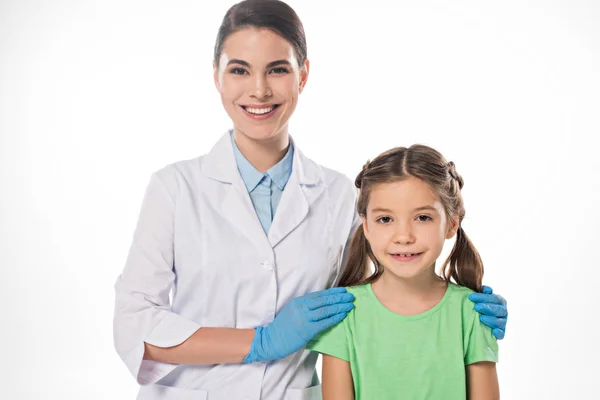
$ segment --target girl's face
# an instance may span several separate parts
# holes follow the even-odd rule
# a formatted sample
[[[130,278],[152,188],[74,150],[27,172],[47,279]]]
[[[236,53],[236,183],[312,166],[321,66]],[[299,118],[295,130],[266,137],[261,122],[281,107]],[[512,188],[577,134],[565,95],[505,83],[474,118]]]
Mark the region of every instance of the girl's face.
[[[428,184],[417,178],[410,177],[397,182],[376,185],[372,188],[366,216],[362,216],[364,232],[376,258],[384,267],[384,275],[390,274],[398,278],[407,279],[416,277],[425,273],[430,274],[434,273],[435,262],[440,255],[445,241],[455,234],[458,226],[456,222],[447,220],[443,205]]]
[[[214,79],[225,109],[232,120],[236,131],[254,140],[270,139],[282,134],[287,134],[288,122],[296,107],[298,97],[306,83],[309,68],[308,61],[300,68],[292,45],[285,39],[268,29],[246,28],[230,35],[224,43],[218,67],[214,66]]]

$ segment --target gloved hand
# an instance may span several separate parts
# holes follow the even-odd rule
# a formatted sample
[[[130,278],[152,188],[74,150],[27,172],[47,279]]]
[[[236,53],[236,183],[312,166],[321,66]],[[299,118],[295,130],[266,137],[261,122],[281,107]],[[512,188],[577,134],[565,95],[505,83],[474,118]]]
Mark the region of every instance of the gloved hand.
[[[272,322],[265,327],[255,327],[255,334],[249,354],[244,358],[243,363],[261,362],[279,359],[283,358],[301,349],[314,337],[322,331],[342,321],[353,307],[354,296],[342,287],[338,287],[308,294],[293,299],[281,309]]]
[[[474,309],[481,314],[480,319],[482,323],[491,328],[494,336],[499,340],[503,339],[505,335],[505,331],[507,320],[507,302],[502,296],[493,294],[492,288],[487,286],[483,286],[483,293],[472,293],[469,297],[470,300],[475,303]]]

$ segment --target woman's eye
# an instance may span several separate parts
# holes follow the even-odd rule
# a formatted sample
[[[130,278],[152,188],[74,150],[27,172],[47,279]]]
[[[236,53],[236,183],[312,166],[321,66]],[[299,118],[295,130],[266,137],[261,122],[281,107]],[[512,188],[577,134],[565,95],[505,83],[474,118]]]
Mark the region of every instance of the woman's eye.
[[[378,222],[385,224],[390,223],[392,221],[391,217],[381,217],[377,219],[377,223]]]
[[[421,215],[417,217],[419,221],[424,222],[426,222],[432,220],[432,218],[426,215]]]
[[[287,74],[289,72],[288,69],[287,69],[283,67],[278,67],[273,69],[272,68],[271,72],[277,74]]]
[[[230,73],[238,75],[243,75],[247,72],[244,69],[240,68],[232,68],[230,71]]]

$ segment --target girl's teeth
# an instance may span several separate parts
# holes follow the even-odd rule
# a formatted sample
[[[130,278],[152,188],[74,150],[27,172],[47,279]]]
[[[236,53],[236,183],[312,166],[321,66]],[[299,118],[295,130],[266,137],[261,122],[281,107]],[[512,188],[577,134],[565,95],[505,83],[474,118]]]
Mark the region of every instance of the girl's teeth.
[[[266,114],[270,112],[275,108],[273,107],[269,107],[271,108],[246,108],[246,111],[252,114],[258,114],[258,115],[262,114]]]

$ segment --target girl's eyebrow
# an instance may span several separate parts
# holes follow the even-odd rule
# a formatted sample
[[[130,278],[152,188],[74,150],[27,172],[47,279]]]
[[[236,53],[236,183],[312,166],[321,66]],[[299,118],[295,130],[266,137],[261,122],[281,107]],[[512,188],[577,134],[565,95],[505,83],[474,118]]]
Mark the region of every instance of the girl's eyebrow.
[[[437,212],[437,209],[432,206],[428,205],[426,206],[424,206],[416,208],[414,211],[432,211]]]
[[[428,205],[416,208],[412,211],[430,211],[437,212],[437,209],[432,206]],[[393,213],[393,211],[389,209],[379,207],[374,209],[370,212],[376,213],[377,212],[389,213]]]
[[[393,213],[393,211],[388,209],[382,208],[376,208],[371,211],[371,212],[375,213],[378,212],[389,213]]]

